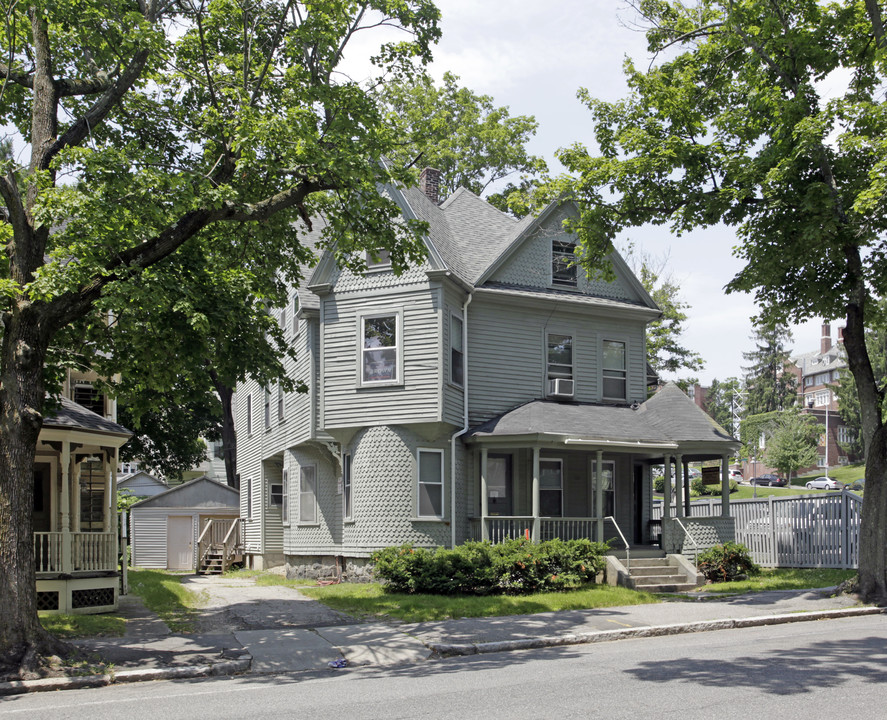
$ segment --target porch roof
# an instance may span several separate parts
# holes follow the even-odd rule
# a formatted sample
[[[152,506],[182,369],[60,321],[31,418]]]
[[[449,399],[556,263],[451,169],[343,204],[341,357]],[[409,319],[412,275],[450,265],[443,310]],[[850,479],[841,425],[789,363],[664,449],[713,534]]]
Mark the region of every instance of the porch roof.
[[[43,428],[56,428],[87,431],[111,435],[124,436],[128,439],[132,434],[129,430],[115,422],[99,415],[65,397],[61,397],[61,405],[45,417],[43,424]]]
[[[470,442],[487,443],[528,442],[590,446],[655,455],[680,453],[697,456],[713,456],[738,451],[739,443],[697,406],[675,385],[670,383],[644,403],[636,407],[589,403],[567,403],[548,400],[536,400],[517,407],[472,429],[465,438]]]

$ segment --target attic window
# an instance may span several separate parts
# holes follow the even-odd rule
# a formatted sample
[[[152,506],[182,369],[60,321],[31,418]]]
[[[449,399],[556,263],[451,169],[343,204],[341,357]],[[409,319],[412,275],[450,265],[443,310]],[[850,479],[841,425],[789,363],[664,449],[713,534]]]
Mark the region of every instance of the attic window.
[[[370,251],[368,250],[365,257],[368,270],[383,269],[387,269],[391,267],[390,255],[389,251],[384,249],[378,249]]]
[[[577,277],[578,279],[577,267],[575,263],[575,243],[554,240],[552,243],[552,285],[567,287],[577,287]]]
[[[104,395],[96,390],[91,383],[78,383],[73,390],[73,401],[99,415],[104,416],[105,412],[105,402]]]

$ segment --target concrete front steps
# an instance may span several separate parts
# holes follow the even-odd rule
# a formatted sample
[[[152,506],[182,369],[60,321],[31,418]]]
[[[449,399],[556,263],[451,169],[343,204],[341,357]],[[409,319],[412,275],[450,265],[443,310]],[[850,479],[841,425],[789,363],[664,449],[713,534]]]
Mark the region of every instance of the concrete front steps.
[[[612,585],[622,585],[636,590],[654,593],[664,593],[687,592],[705,583],[704,577],[697,572],[693,564],[680,555],[667,555],[663,552],[654,553],[647,552],[631,553],[630,560],[626,558],[624,552],[614,555],[607,555],[607,582]]]

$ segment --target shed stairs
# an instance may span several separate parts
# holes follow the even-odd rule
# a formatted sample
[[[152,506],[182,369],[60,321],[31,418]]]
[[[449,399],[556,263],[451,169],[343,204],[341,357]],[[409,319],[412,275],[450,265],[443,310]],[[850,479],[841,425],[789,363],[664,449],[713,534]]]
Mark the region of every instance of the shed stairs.
[[[670,593],[691,591],[697,587],[697,582],[690,581],[681,567],[671,561],[663,551],[638,551],[632,550],[630,559],[629,576],[627,585],[637,590],[653,593]],[[624,564],[626,560],[624,551],[613,553]]]
[[[224,546],[213,545],[202,559],[200,567],[198,571],[200,574],[211,575],[221,575],[228,569],[225,565],[225,557]]]

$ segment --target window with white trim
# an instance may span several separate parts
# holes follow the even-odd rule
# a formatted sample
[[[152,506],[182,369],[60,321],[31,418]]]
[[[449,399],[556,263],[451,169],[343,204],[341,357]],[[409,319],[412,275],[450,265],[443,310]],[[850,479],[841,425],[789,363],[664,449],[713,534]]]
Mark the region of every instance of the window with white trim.
[[[559,379],[573,379],[573,339],[571,335],[548,333],[547,338],[547,376],[548,380]]]
[[[283,482],[269,482],[269,504],[273,507],[282,507],[283,503],[284,491]]]
[[[418,476],[418,517],[426,517],[439,518],[443,517],[443,492],[444,454],[442,450],[434,449],[418,449],[417,454]]]
[[[271,425],[271,391],[270,386],[266,386],[264,390],[264,426],[266,430],[270,429]]]
[[[539,467],[540,479],[539,491],[540,495],[540,515],[544,517],[562,517],[563,493],[563,461],[559,459],[540,459]]]
[[[279,382],[277,385],[277,418],[278,422],[282,422],[284,420],[285,400],[285,394],[282,386]]]
[[[315,523],[317,519],[316,484],[316,468],[312,465],[307,465],[300,467],[299,507],[299,521],[303,523]]]
[[[353,511],[352,504],[352,455],[349,453],[345,453],[342,458],[343,480],[343,517],[351,520]]]
[[[288,470],[284,469],[282,472],[282,482],[281,505],[281,518],[284,523],[289,522],[288,497]]]
[[[298,291],[295,291],[293,297],[292,320],[292,326],[293,334],[298,334],[299,329],[298,324],[298,313],[300,306],[300,301]]]
[[[830,390],[822,390],[815,393],[814,401],[814,405],[818,407],[822,407],[828,405],[831,399],[830,396]]]
[[[615,510],[615,462],[611,461],[602,461],[602,513],[599,514],[597,506],[597,488],[598,484],[597,465],[596,459],[592,458],[591,463],[592,491],[592,517],[601,517],[614,516]]]
[[[399,316],[396,312],[383,314],[362,316],[360,320],[361,340],[360,370],[362,384],[383,383],[391,383],[399,381]]]
[[[855,435],[850,427],[842,425],[837,427],[838,443],[842,445],[846,445],[852,443],[855,439]]]
[[[246,498],[246,516],[247,520],[252,519],[252,478],[247,478],[245,482],[246,492],[245,494]]]
[[[454,314],[451,315],[450,330],[450,345],[451,349],[450,368],[450,379],[452,383],[461,387],[464,382],[464,363],[463,330],[464,327],[462,318]]]
[[[279,322],[282,332],[286,334],[287,328],[287,306],[285,305],[280,311],[280,318]]]
[[[365,254],[365,261],[368,270],[372,270],[387,269],[391,267],[390,252],[386,249],[377,249],[370,251],[369,249]]]
[[[252,435],[252,397],[249,393],[246,398],[246,413],[247,435]]]
[[[552,243],[552,285],[568,287],[577,287],[578,283],[578,269],[575,263],[576,258],[575,253],[575,243],[553,240]]]
[[[603,398],[625,400],[627,396],[626,343],[620,341],[604,340],[602,365],[603,371]]]

